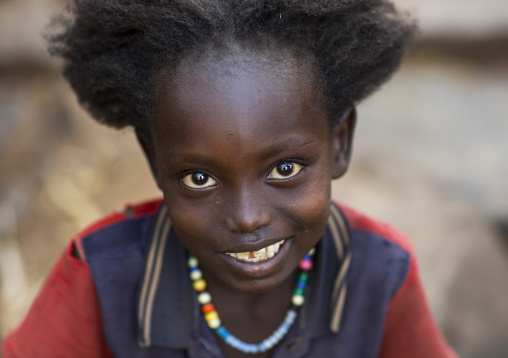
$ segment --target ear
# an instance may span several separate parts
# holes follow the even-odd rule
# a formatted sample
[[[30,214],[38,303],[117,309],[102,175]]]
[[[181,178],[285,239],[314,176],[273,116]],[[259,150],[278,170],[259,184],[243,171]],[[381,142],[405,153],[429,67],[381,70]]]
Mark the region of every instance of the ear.
[[[332,129],[332,161],[333,159],[332,168],[332,179],[336,179],[342,176],[347,171],[351,157],[353,136],[356,123],[356,108],[352,105],[343,113]]]
[[[153,148],[152,141],[146,137],[148,136],[140,134],[136,129],[136,137],[142,149],[149,164],[152,173],[158,187],[161,188],[159,180],[157,164]]]

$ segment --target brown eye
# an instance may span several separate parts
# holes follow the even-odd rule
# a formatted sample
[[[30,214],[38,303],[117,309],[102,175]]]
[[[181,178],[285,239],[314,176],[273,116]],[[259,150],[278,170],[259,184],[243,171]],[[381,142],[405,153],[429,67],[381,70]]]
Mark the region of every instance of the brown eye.
[[[276,166],[277,171],[281,176],[286,177],[291,175],[294,171],[294,167],[293,163],[283,163],[281,164]]]
[[[287,179],[292,177],[300,172],[303,168],[303,166],[297,163],[293,162],[282,162],[274,167],[269,174],[268,179],[276,180]]]
[[[207,174],[203,172],[195,172],[185,176],[181,179],[182,183],[186,186],[195,189],[199,189],[211,187],[215,185],[216,185],[216,181]]]

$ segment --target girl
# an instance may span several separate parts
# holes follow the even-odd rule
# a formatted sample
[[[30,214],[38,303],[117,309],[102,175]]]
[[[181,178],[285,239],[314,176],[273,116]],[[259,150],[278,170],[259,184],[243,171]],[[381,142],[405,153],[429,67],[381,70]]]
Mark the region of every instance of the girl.
[[[114,0],[75,0],[69,19],[59,21],[64,29],[50,38],[50,52],[65,59],[64,74],[84,106],[99,121],[118,128],[132,125],[165,199],[134,206],[103,219],[75,237],[55,267],[21,327],[7,338],[3,348],[4,357],[246,357],[453,357],[434,322],[423,295],[412,248],[404,237],[387,226],[331,201],[331,180],[341,177],[347,170],[356,118],[355,105],[382,84],[397,67],[415,27],[398,14],[389,2],[381,0]]]

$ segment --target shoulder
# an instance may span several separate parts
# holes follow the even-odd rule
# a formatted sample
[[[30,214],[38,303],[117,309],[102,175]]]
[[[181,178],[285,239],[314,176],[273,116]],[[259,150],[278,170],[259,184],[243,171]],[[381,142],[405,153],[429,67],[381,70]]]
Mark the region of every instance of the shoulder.
[[[337,203],[349,226],[351,238],[350,250],[352,255],[351,271],[349,275],[350,282],[355,286],[359,285],[359,291],[366,289],[370,292],[377,292],[375,296],[383,305],[387,305],[397,292],[417,274],[417,267],[415,251],[413,245],[406,236],[389,224],[372,218],[343,204]],[[375,297],[370,295],[366,296]]]
[[[118,283],[121,279],[135,281],[137,271],[142,265],[140,241],[144,237],[143,232],[150,226],[148,222],[159,210],[162,200],[153,200],[135,205],[129,205],[121,212],[116,212],[105,217],[92,224],[79,233],[75,235],[53,268],[20,327],[9,335],[2,345],[2,355],[6,357],[31,357],[35,356],[54,357],[110,357],[103,326],[108,324],[103,316],[104,298],[113,297],[104,287],[118,288]],[[121,291],[124,295],[129,289],[134,292],[135,288],[132,283]],[[114,301],[115,306],[121,306],[122,302],[131,302],[131,300]]]
[[[106,252],[118,250],[134,241],[140,241],[143,231],[146,230],[146,220],[154,216],[157,212],[162,203],[162,199],[156,199],[136,204],[128,204],[123,211],[117,211],[98,220],[74,236],[71,243],[74,249],[75,255],[82,259],[86,260],[87,255],[98,250]]]
[[[359,211],[350,207],[340,203],[336,203],[340,208],[347,220],[350,228],[353,231],[360,231],[374,235],[385,239],[394,244],[412,256],[414,256],[415,252],[413,245],[406,236],[391,225],[382,221],[374,219]]]

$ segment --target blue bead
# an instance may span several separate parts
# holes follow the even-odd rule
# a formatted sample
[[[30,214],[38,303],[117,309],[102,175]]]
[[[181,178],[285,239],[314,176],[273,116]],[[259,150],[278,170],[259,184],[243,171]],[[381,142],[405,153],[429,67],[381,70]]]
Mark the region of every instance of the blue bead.
[[[305,289],[306,285],[306,282],[304,281],[298,281],[296,286],[298,287],[296,288]]]
[[[268,350],[269,350],[270,347],[268,345],[264,340],[260,345],[260,349],[259,347],[260,352],[264,352]]]
[[[218,335],[224,339],[228,339],[226,338],[231,335],[224,326],[220,326],[216,331]]]
[[[190,271],[195,271],[199,269],[199,267],[197,266],[192,266],[194,267],[190,267]]]
[[[245,352],[250,353],[257,353],[258,351],[257,345],[253,344],[247,344],[246,343]]]

